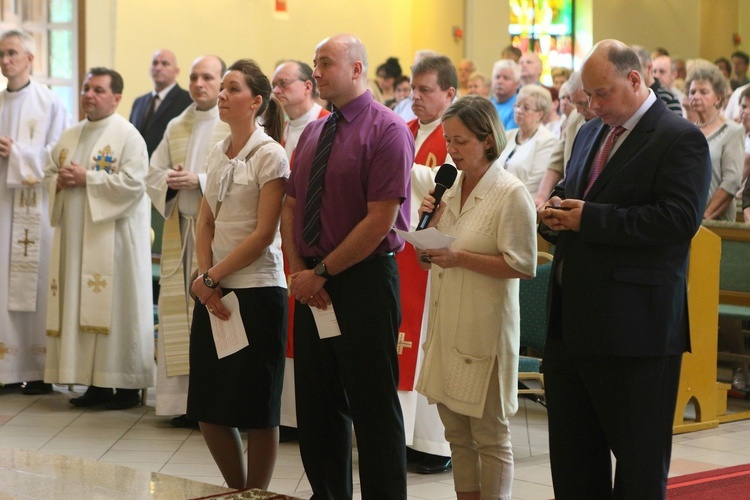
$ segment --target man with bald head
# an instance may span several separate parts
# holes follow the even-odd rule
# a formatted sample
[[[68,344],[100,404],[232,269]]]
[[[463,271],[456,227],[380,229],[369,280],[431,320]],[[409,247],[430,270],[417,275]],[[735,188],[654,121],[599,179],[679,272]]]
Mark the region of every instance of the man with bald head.
[[[316,119],[325,117],[330,113],[315,101],[319,95],[316,82],[312,75],[312,70],[309,65],[301,61],[287,61],[276,68],[272,78],[273,93],[281,105],[288,119],[285,125],[283,144],[290,160],[302,132],[308,123]]]
[[[163,227],[159,305],[156,415],[178,415],[171,420],[175,427],[196,427],[198,422],[191,421],[185,416],[188,384],[188,366],[187,357],[193,302],[189,295],[192,271],[196,268],[194,243],[195,225],[206,180],[205,161],[214,145],[229,135],[229,127],[220,120],[217,104],[222,76],[226,69],[225,63],[217,56],[208,55],[196,59],[191,67],[189,90],[193,103],[168,124],[163,139],[151,156],[149,172],[146,180],[148,193],[156,210],[166,219]]]
[[[150,70],[150,74],[154,84],[154,90],[136,99],[131,110],[130,121],[138,130],[146,141],[149,158],[162,139],[168,122],[181,113],[192,101],[189,93],[180,87],[176,81],[179,71],[174,53],[166,49],[160,49],[153,54]]]
[[[519,61],[520,69],[520,77],[521,85],[532,84],[541,84],[540,81],[543,70],[543,65],[539,55],[533,52],[527,52],[521,56]]]
[[[471,75],[477,71],[476,65],[473,61],[466,59],[462,59],[457,66],[458,86],[457,90],[458,98],[469,94],[469,80]]]
[[[555,188],[546,208],[540,211],[542,236],[555,245],[548,309],[548,331],[544,357],[545,387],[549,421],[550,456],[555,497],[560,500],[587,498],[664,499],[671,454],[672,431],[682,354],[690,348],[686,275],[690,244],[701,223],[711,175],[708,146],[703,134],[689,122],[671,112],[645,83],[637,54],[616,39],[597,43],[582,64],[581,75],[590,108],[597,116],[579,130],[571,155],[565,180]],[[610,451],[617,458],[614,487]]]
[[[399,280],[394,253],[403,250],[404,242],[392,228],[408,230],[410,215],[410,172],[414,158],[414,142],[406,123],[386,107],[376,102],[367,89],[367,54],[361,41],[350,35],[337,35],[322,41],[315,50],[313,74],[322,98],[332,103],[336,110],[330,116],[310,123],[302,134],[296,148],[281,217],[283,245],[291,272],[290,294],[295,297],[294,340],[296,404],[300,449],[304,466],[316,499],[344,499],[352,497],[352,422],[356,430],[362,498],[406,499],[406,460],[404,424],[397,392],[398,377],[397,344],[400,319]],[[325,319],[316,316],[333,308],[340,334],[322,328]]]
[[[49,223],[48,194],[43,188],[44,166],[50,151],[70,121],[68,113],[59,97],[45,86],[30,80],[36,46],[34,37],[26,31],[4,30],[0,36],[0,70],[7,81],[6,88],[0,92],[0,246],[0,353],[4,351],[10,356],[0,355],[0,384],[10,384],[25,381],[23,394],[38,395],[52,391],[52,386],[43,382],[46,346],[45,323],[49,264],[53,233]]]

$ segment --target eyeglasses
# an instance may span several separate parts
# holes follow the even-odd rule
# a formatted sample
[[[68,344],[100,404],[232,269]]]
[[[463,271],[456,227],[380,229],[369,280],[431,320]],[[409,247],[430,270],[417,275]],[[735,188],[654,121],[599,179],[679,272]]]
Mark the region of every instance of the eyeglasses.
[[[6,52],[0,51],[0,60],[1,60],[7,56],[7,57],[12,59],[17,57],[24,53],[20,52],[19,52],[13,49],[11,49]]]
[[[281,79],[283,80],[278,80],[274,82],[272,82],[272,88],[278,87],[283,90],[290,86],[293,83],[297,81],[304,81],[300,79]]]
[[[524,113],[532,112],[537,111],[541,111],[537,109],[525,104],[521,105],[517,104],[515,106],[514,104],[514,109]]]

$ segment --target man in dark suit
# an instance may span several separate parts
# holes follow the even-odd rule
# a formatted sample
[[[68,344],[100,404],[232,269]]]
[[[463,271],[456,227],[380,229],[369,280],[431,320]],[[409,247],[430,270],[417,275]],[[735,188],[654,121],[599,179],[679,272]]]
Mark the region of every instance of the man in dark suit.
[[[555,497],[559,500],[588,498],[649,499],[664,498],[671,451],[672,428],[682,355],[690,347],[686,287],[686,271],[690,242],[700,225],[711,175],[707,143],[701,131],[674,114],[645,85],[637,55],[620,41],[604,40],[594,47],[582,65],[583,86],[596,117],[582,127],[575,141],[565,180],[555,188],[546,208],[541,210],[540,234],[556,245],[548,306],[548,332],[544,363],[550,438],[550,454]],[[617,458],[613,492],[610,452]]]
[[[139,131],[145,140],[149,157],[161,141],[169,121],[180,114],[188,106],[192,103],[189,92],[181,88],[176,82],[179,71],[174,53],[165,49],[156,51],[153,57],[150,71],[154,86],[154,90],[136,99],[131,110],[130,121]]]

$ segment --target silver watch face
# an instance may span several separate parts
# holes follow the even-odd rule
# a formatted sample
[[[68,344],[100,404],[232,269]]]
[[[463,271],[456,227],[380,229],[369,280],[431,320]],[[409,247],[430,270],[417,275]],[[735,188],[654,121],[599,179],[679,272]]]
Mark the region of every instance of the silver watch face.
[[[207,286],[211,287],[215,286],[215,284],[213,280],[206,274],[204,274],[204,281]]]
[[[314,271],[316,275],[321,276],[325,274],[327,270],[325,264],[321,262],[315,266]]]

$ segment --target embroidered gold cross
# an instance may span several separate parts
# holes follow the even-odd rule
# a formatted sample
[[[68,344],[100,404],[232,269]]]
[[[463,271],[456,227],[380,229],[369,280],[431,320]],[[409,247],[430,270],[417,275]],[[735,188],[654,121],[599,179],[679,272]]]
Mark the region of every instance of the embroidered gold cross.
[[[28,237],[28,229],[25,229],[25,236],[24,240],[18,240],[17,243],[22,244],[23,244],[25,248],[24,251],[24,257],[28,256],[27,250],[28,252],[28,246],[31,244],[35,244],[35,241],[29,240]]]
[[[105,288],[107,284],[106,280],[102,280],[100,274],[94,274],[94,280],[88,280],[87,285],[92,288],[94,293],[100,293],[102,288]]]
[[[405,341],[405,335],[407,335],[403,332],[399,332],[398,340],[397,345],[397,354],[402,354],[404,348],[412,348],[413,344],[411,341]]]
[[[54,296],[56,296],[56,293],[58,289],[58,286],[55,279],[53,279],[50,287]]]
[[[19,201],[21,207],[32,207],[36,206],[36,194],[35,190],[31,189],[32,190],[22,189],[20,197],[20,203]]]
[[[10,350],[6,347],[4,343],[0,342],[0,359],[4,359],[5,355],[6,354],[10,353]]]

